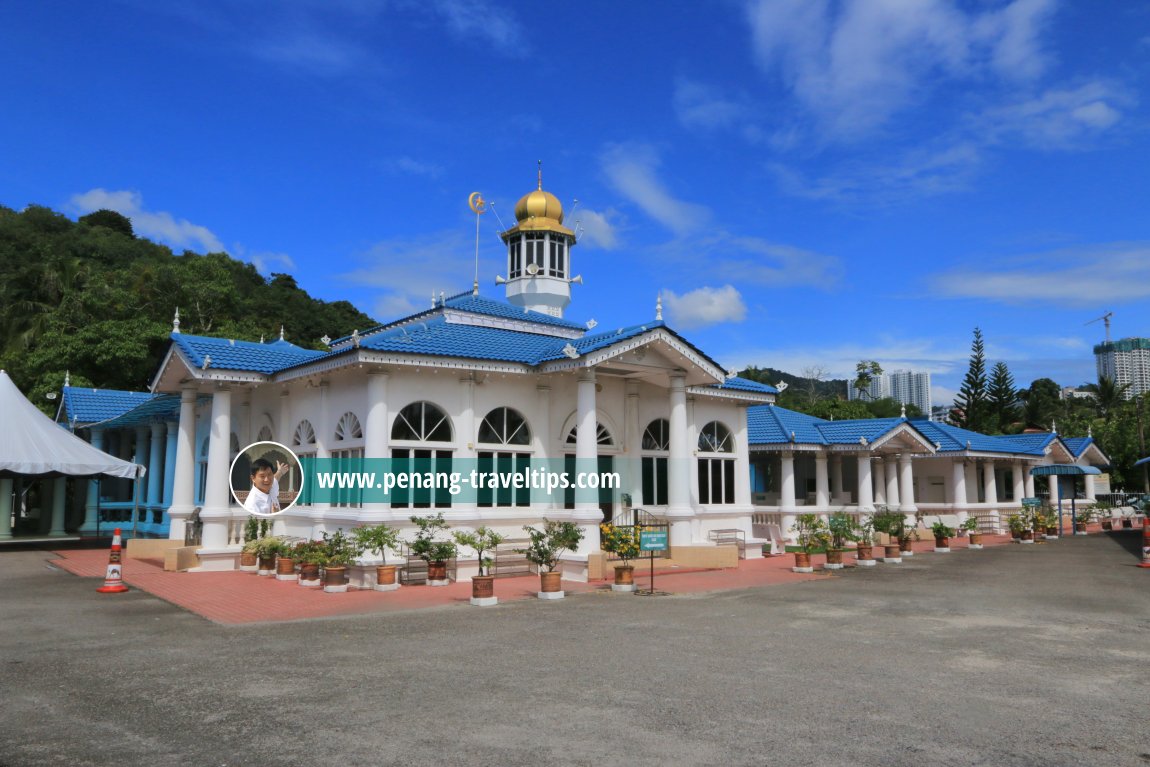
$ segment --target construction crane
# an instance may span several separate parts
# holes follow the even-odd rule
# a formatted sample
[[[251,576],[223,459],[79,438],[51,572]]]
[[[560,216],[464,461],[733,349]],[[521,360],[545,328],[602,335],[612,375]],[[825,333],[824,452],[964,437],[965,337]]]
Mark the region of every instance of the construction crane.
[[[1111,317],[1113,316],[1113,312],[1107,311],[1105,314],[1086,323],[1083,325],[1089,325],[1099,321],[1103,321],[1105,326],[1105,336],[1107,344],[1111,343],[1110,324]]]

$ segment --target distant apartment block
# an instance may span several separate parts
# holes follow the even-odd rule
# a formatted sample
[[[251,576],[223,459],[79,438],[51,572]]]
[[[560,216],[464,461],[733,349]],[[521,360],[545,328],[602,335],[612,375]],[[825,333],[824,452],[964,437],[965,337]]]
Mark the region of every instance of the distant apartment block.
[[[930,416],[932,413],[930,373],[918,373],[902,370],[874,377],[870,387],[865,390],[866,394],[861,396],[859,391],[852,386],[848,387],[848,399],[870,399],[891,398],[904,404],[917,406],[923,414]]]
[[[1095,346],[1094,351],[1099,379],[1104,377],[1112,379],[1117,385],[1129,384],[1126,394],[1127,399],[1138,396],[1150,390],[1150,338],[1126,338],[1117,341],[1103,343]]]

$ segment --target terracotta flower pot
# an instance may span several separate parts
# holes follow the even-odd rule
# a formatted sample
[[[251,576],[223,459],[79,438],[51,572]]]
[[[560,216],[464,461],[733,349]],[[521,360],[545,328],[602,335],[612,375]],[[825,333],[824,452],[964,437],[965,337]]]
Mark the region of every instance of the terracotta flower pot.
[[[324,586],[339,586],[345,584],[347,569],[345,566],[327,566],[324,572]]]
[[[277,575],[292,575],[295,573],[294,560],[287,557],[279,557],[276,562],[276,571]]]
[[[472,598],[479,599],[489,598],[494,596],[494,576],[474,576],[472,579]]]
[[[1113,529],[1113,522],[1111,518],[1103,518],[1101,523],[1103,531],[1109,531]]]
[[[873,560],[873,546],[870,544],[859,544],[856,553],[856,558],[859,560]]]
[[[241,554],[240,563],[241,567],[256,567],[258,563],[258,559],[255,553],[256,552],[244,551]]]
[[[1032,530],[1023,530],[1021,533],[1021,540],[1032,541],[1034,537]]]
[[[901,558],[901,552],[899,544],[895,543],[884,545],[884,559],[893,560]]]
[[[1075,532],[1086,532],[1087,527],[1086,523],[1082,522],[1076,522],[1074,526]]]
[[[432,562],[428,564],[428,580],[447,580],[446,562],[441,561],[439,562]]]
[[[314,581],[318,580],[320,576],[319,574],[320,566],[316,563],[301,563],[300,568],[300,581]]]
[[[614,581],[615,585],[632,585],[634,582],[634,566],[628,565],[615,566],[614,574],[615,573]]]
[[[562,574],[559,572],[540,572],[541,586],[540,591],[548,593],[558,592],[562,590],[561,585]]]
[[[809,572],[812,570],[811,561],[811,555],[806,552],[794,552],[795,562],[793,569],[796,572]]]
[[[393,585],[396,581],[396,574],[397,566],[391,565],[381,565],[376,567],[377,581],[377,585]]]
[[[1045,536],[1058,536],[1058,528],[1055,526],[1047,526],[1045,529]]]
[[[843,565],[843,551],[840,549],[828,549],[826,553],[826,560],[827,564],[838,565]]]
[[[945,537],[935,536],[935,548],[949,548],[949,537]]]
[[[259,574],[264,575],[269,575],[273,573],[275,569],[275,559],[273,554],[269,556],[258,556],[258,564]]]
[[[969,535],[969,544],[973,546],[978,546],[982,545],[982,540],[983,534],[978,532],[971,532]]]
[[[1020,540],[1022,535],[1021,531],[1013,530],[1011,532],[1011,536],[1013,540]]]

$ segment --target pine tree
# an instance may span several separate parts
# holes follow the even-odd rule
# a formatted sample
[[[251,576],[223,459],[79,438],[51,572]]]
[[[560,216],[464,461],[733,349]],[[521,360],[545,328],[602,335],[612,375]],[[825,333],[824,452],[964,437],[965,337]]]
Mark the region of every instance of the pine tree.
[[[1000,361],[993,368],[988,390],[989,408],[999,433],[1004,433],[1018,418],[1018,395],[1013,378],[1006,364]]]
[[[975,431],[985,431],[990,421],[988,410],[985,352],[981,331],[977,326],[974,332],[969,368],[964,378],[955,402],[955,407],[960,412],[958,423],[961,427]]]

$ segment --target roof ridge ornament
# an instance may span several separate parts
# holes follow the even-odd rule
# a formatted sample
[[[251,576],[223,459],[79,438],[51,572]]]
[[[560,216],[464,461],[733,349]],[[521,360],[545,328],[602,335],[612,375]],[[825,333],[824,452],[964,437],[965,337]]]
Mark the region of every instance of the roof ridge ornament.
[[[663,321],[662,310],[662,306],[661,291],[657,296],[656,311],[656,315],[655,317],[656,321]]]
[[[562,348],[563,354],[569,358],[574,359],[578,358],[579,354],[578,350],[569,342]]]
[[[903,421],[907,419],[906,409],[906,405],[907,404],[903,403],[901,408],[900,417]]]
[[[177,305],[173,319],[172,334],[180,334],[180,319],[178,306]]]
[[[284,326],[282,323],[281,326],[279,336],[279,341],[283,341],[285,340],[284,333]]]
[[[63,386],[65,387],[69,387],[70,385],[70,371],[66,370],[66,372]]]

